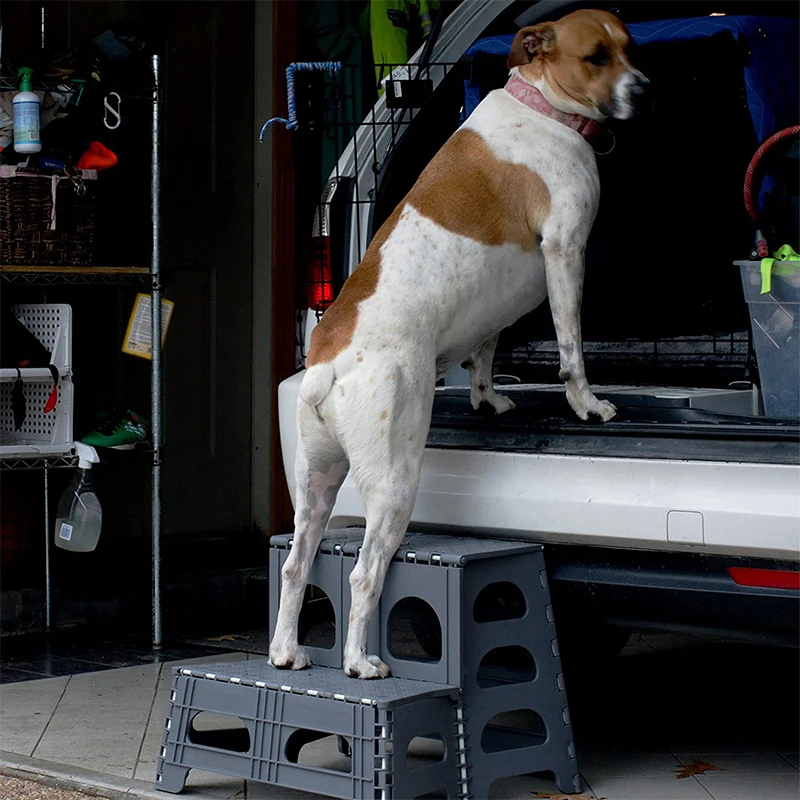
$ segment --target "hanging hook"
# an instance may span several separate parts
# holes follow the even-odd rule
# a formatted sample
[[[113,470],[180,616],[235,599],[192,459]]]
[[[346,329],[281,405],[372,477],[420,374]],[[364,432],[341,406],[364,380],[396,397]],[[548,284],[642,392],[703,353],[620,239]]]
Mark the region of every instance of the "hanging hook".
[[[104,110],[105,108],[103,121],[106,129],[113,130],[119,127],[121,123],[121,97],[117,92],[113,91],[103,98]],[[116,99],[116,107],[112,106],[108,100],[114,96]],[[116,119],[112,125],[109,121],[109,113]]]
[[[328,62],[299,62],[290,64],[286,70],[288,118],[274,117],[266,121],[262,127],[259,136],[259,141],[263,141],[267,128],[275,122],[283,123],[288,130],[295,130],[298,126],[296,111],[296,102],[294,76],[295,72],[302,71],[320,71],[335,74],[342,68],[341,62],[326,61]]]

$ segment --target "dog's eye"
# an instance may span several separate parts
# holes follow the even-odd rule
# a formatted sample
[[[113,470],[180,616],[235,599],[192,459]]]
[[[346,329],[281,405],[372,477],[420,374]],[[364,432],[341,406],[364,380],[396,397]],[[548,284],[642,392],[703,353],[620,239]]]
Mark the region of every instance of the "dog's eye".
[[[604,47],[600,47],[592,54],[584,57],[584,61],[585,61],[595,66],[601,67],[607,65],[609,62],[609,56],[607,51]]]

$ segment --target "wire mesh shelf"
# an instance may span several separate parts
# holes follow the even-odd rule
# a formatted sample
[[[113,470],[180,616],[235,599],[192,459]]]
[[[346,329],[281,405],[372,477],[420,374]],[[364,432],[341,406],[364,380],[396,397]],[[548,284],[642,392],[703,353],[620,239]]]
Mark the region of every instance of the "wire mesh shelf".
[[[0,471],[17,470],[26,470],[28,471],[46,469],[73,468],[78,465],[78,455],[65,455],[28,457],[24,458],[18,457],[12,457],[0,458]]]
[[[92,267],[14,266],[5,265],[0,268],[0,282],[7,284],[15,284],[33,286],[68,285],[147,286],[151,281],[151,274],[149,268],[131,267]]]

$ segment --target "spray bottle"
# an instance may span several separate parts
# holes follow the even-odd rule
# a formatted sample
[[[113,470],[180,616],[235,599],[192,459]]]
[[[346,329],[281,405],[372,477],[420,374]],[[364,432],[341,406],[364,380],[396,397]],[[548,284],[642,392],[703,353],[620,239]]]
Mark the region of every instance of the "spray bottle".
[[[32,90],[32,78],[33,70],[29,68],[20,68],[19,73],[21,91],[15,95],[12,101],[13,109],[14,149],[17,153],[26,154],[39,153],[42,148],[40,138],[40,122],[41,100]]]
[[[99,463],[99,457],[93,447],[80,443],[74,443],[79,459],[79,465],[70,483],[59,501],[55,527],[55,543],[58,547],[77,552],[88,552],[95,549],[100,535],[102,523],[102,510],[100,502],[93,488],[91,474],[92,463]]]

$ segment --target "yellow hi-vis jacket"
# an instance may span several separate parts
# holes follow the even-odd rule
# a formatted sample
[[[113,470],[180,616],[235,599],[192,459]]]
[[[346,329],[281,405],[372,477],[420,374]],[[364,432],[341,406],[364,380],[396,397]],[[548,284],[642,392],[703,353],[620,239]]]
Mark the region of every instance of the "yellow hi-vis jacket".
[[[409,58],[429,35],[439,6],[439,0],[370,0],[370,27],[376,76],[379,92],[384,92],[380,82],[398,65],[407,63]]]

